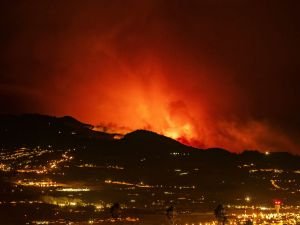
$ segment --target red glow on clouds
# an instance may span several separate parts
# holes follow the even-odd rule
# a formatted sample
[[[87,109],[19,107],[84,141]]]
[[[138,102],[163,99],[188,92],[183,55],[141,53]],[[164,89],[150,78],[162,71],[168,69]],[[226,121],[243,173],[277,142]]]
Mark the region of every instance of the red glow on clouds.
[[[122,54],[116,50],[115,43],[110,44],[106,39],[104,47],[98,39],[80,38],[65,44],[58,54],[64,59],[63,63],[55,63],[51,76],[45,81],[42,77],[32,81],[35,91],[34,98],[41,102],[42,108],[38,111],[45,114],[64,115],[72,115],[80,120],[104,127],[106,131],[124,133],[139,129],[147,129],[175,139],[185,144],[203,148],[214,147],[220,147],[235,151],[240,151],[246,149],[277,150],[287,149],[296,150],[297,146],[288,137],[265,121],[259,121],[251,118],[244,109],[245,105],[240,96],[242,92],[228,77],[229,70],[220,67],[216,68],[203,58],[202,63],[194,62],[191,57],[179,56],[173,56],[165,46],[165,52],[161,51],[139,50],[134,55]],[[50,48],[45,50],[47,54],[38,56],[44,61],[53,54]],[[21,94],[25,96],[32,92],[27,91]],[[78,46],[76,51],[74,55],[74,46]],[[40,46],[47,46],[41,41]]]
[[[298,44],[297,35],[298,30],[292,31],[288,22],[284,22],[281,7],[278,8],[279,17],[273,18],[276,13],[267,6],[242,4],[238,7],[228,7],[226,3],[217,6],[213,1],[162,1],[130,1],[125,4],[118,4],[113,1],[97,1],[87,4],[77,1],[56,3],[40,1],[33,4],[11,4],[4,17],[9,22],[3,29],[6,34],[4,38],[0,90],[0,97],[7,107],[3,107],[2,111],[15,112],[34,112],[60,116],[70,115],[82,121],[97,125],[106,131],[124,133],[139,129],[147,129],[178,140],[183,143],[198,147],[221,147],[234,151],[240,151],[246,149],[258,149],[264,151],[283,150],[299,152],[299,127],[295,120],[299,121],[299,107],[295,100],[299,94],[297,85],[299,77],[296,69],[299,65],[296,48],[292,43],[289,47],[290,40]]]
[[[240,104],[232,88],[228,89],[227,83],[223,84],[216,84],[205,75],[203,81],[206,85],[202,86],[201,82],[195,84],[187,79],[176,78],[170,79],[169,70],[164,70],[152,62],[151,64],[137,68],[132,73],[129,68],[123,73],[108,70],[104,72],[109,74],[98,80],[97,75],[85,85],[80,85],[71,91],[76,92],[77,88],[82,96],[89,96],[81,99],[77,97],[72,100],[72,107],[76,105],[80,106],[74,112],[74,116],[105,128],[107,132],[113,132],[126,133],[138,129],[147,129],[172,138],[185,144],[201,148],[220,147],[236,151],[247,149],[254,149],[271,150],[285,148],[295,149],[296,147],[287,137],[278,131],[272,129],[270,125],[263,121],[247,120],[233,120],[226,115],[231,113],[230,109],[235,110]],[[210,75],[217,72],[212,70],[204,72]],[[171,70],[173,75],[182,72]],[[202,93],[195,92],[201,88]],[[66,113],[71,109],[65,109]],[[198,77],[197,82],[202,80]],[[210,89],[219,91],[213,92]]]

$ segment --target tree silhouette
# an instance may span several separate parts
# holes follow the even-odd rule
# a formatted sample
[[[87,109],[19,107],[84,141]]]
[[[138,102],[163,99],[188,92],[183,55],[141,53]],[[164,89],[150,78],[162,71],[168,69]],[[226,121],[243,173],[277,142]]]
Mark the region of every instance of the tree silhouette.
[[[245,224],[246,225],[253,225],[253,222],[249,219],[248,219]]]
[[[121,207],[119,203],[114,203],[110,209],[111,217],[115,219],[120,217],[121,211]]]
[[[225,214],[225,210],[222,204],[220,204],[215,208],[214,213],[216,218],[218,222],[218,224],[222,224],[223,225],[227,222],[227,218]]]
[[[175,222],[175,210],[174,206],[171,206],[167,208],[166,211],[166,215],[169,223],[173,225]]]

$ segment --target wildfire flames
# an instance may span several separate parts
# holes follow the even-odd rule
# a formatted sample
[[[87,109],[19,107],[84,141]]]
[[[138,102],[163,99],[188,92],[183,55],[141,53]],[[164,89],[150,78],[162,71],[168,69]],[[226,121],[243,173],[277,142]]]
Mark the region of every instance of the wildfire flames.
[[[225,5],[216,7],[215,3],[208,1],[134,1],[128,2],[121,7],[113,1],[97,1],[87,4],[75,1],[56,4],[51,1],[32,4],[11,4],[10,10],[4,15],[8,25],[4,27],[3,50],[0,95],[3,105],[1,112],[15,113],[34,112],[59,116],[70,115],[82,121],[96,125],[107,131],[124,133],[139,129],[147,129],[178,140],[186,144],[198,147],[222,147],[234,151],[240,151],[246,149],[258,149],[264,151],[286,150],[297,152],[299,148],[299,135],[292,124],[299,122],[296,107],[298,77],[292,68],[298,65],[296,48],[285,38],[290,36],[297,44],[296,33],[286,31],[292,27],[274,18],[269,8],[254,7],[250,6],[231,9]]]

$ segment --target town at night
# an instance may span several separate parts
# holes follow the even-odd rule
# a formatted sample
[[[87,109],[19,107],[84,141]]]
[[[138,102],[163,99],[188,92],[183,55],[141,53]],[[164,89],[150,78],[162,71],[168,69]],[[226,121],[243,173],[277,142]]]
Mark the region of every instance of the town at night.
[[[90,224],[149,225],[300,225],[300,75],[299,49],[300,5],[297,0],[242,0],[91,0],[33,1],[1,1],[0,7],[0,225],[86,225]]]
[[[222,206],[221,219],[226,219],[226,224],[245,224],[250,221],[254,224],[297,224],[300,220],[299,208],[300,201],[298,197],[300,190],[300,157],[286,152],[261,152],[250,150],[239,153],[231,153],[225,150],[216,148],[202,150],[184,145],[172,139],[149,131],[139,130],[123,135],[98,132],[70,117],[58,118],[40,115],[27,114],[20,116],[2,116],[3,128],[1,132],[2,142],[0,158],[1,178],[1,200],[0,205],[3,224],[101,224],[200,224],[218,224],[217,207]]]

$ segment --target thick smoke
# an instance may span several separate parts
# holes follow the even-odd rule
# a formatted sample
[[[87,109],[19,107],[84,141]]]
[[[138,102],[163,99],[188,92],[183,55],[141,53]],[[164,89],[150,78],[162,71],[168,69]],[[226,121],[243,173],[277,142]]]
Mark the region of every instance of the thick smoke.
[[[108,131],[125,132],[140,128],[152,130],[180,140],[184,143],[199,147],[221,147],[236,151],[247,149],[299,151],[299,121],[300,106],[296,100],[300,97],[298,89],[299,77],[297,30],[300,20],[295,5],[273,1],[273,8],[258,1],[245,2],[229,1],[222,3],[215,1],[159,1],[88,1],[84,5],[81,1],[57,2],[49,1],[18,3],[2,3],[1,23],[2,37],[0,100],[4,106],[0,111],[13,113],[34,112],[56,115],[71,115],[81,120],[106,127]]]

